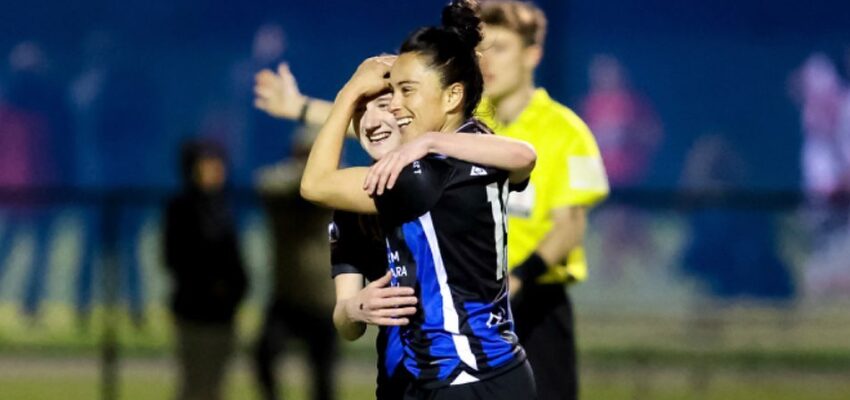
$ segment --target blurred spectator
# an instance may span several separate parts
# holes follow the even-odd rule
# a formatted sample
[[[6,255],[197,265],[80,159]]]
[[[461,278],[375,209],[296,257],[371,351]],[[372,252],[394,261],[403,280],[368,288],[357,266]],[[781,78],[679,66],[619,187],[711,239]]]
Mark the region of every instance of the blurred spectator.
[[[726,208],[711,207],[695,209],[689,213],[690,233],[684,252],[682,265],[686,273],[698,279],[711,299],[726,300],[745,298],[761,300],[790,300],[796,290],[788,264],[779,257],[776,236],[776,230],[770,213],[754,209]],[[747,181],[747,165],[734,148],[721,134],[708,134],[699,138],[688,154],[682,178],[682,187],[689,193],[700,193],[702,198],[708,197],[714,200],[721,200],[726,196],[744,188]]]
[[[231,211],[223,192],[226,176],[225,157],[220,147],[207,141],[199,140],[186,142],[182,148],[181,161],[184,185],[183,191],[168,203],[165,219],[164,245],[166,265],[173,284],[171,307],[175,317],[177,336],[177,356],[180,369],[179,400],[216,400],[221,398],[221,383],[235,344],[234,317],[246,291],[247,281]]]
[[[609,55],[597,55],[592,60],[589,67],[590,90],[582,105],[583,117],[597,139],[609,180],[612,187],[634,186],[640,185],[648,172],[662,136],[661,126],[653,108],[649,102],[631,89],[624,68],[617,59]]]
[[[145,64],[133,58],[122,41],[112,31],[94,30],[87,35],[82,46],[85,61],[79,73],[72,80],[69,91],[75,123],[78,133],[76,142],[68,149],[74,149],[78,156],[80,169],[75,182],[82,187],[120,190],[132,187],[158,187],[166,180],[167,167],[164,135],[160,127],[156,91],[147,76]],[[144,297],[140,266],[137,253],[140,232],[143,225],[154,217],[151,212],[140,207],[123,207],[118,221],[121,292],[128,304],[135,322],[141,323],[144,305]],[[85,214],[84,239],[84,252],[77,284],[77,308],[85,313],[90,306],[92,297],[92,282],[97,249],[100,215],[93,211]]]
[[[281,154],[287,155],[291,152],[289,148],[291,136],[287,134],[287,123],[269,116],[253,107],[253,94],[254,74],[265,68],[275,69],[282,58],[287,46],[287,39],[283,27],[276,23],[267,23],[260,26],[256,31],[253,38],[250,57],[236,63],[230,68],[229,87],[231,103],[230,110],[224,115],[212,116],[213,120],[221,121],[225,116],[233,121],[227,124],[238,128],[229,131],[225,139],[225,145],[234,152],[235,180],[239,186],[250,185],[252,173],[262,166],[276,162],[281,159]]]
[[[335,398],[334,368],[337,360],[337,340],[332,318],[334,304],[333,283],[323,265],[327,265],[327,223],[331,217],[330,211],[319,207],[301,198],[299,193],[300,181],[309,151],[312,138],[302,131],[297,137],[293,155],[290,161],[265,168],[258,175],[258,183],[271,227],[274,252],[273,289],[272,298],[266,311],[265,322],[255,349],[256,370],[263,398],[267,400],[278,399],[278,389],[273,366],[279,355],[284,352],[285,341],[294,338],[300,339],[307,347],[312,375],[313,400],[327,400]]]
[[[52,188],[69,184],[74,165],[73,154],[66,151],[68,142],[74,139],[69,125],[68,112],[60,86],[51,79],[49,58],[41,44],[31,41],[22,41],[13,47],[8,58],[9,80],[4,99],[0,99],[0,187],[9,190],[26,190]],[[9,212],[0,241],[0,279],[5,268],[4,263],[12,254],[16,237],[20,234],[31,233],[35,244],[32,261],[27,271],[22,300],[24,312],[31,316],[36,314],[44,294],[44,288],[49,272],[48,242],[54,219],[53,211],[43,205],[33,205],[31,201],[27,200],[8,208]]]
[[[612,188],[633,188],[643,184],[662,136],[661,126],[651,104],[630,87],[625,69],[615,57],[603,54],[597,55],[591,60],[588,71],[589,91],[582,104],[582,116],[596,138]],[[599,264],[603,279],[618,280],[629,260],[637,260],[638,265],[650,265],[655,254],[655,246],[650,235],[646,235],[648,222],[639,210],[628,207],[612,205],[600,209],[597,218],[599,229],[606,243],[616,243],[613,251],[605,252]]]
[[[806,60],[800,69],[793,74],[790,88],[792,96],[799,104],[803,142],[801,158],[804,187],[808,201],[806,217],[809,226],[810,256],[806,262],[805,275],[809,294],[820,296],[830,294],[846,294],[850,289],[850,271],[848,261],[850,257],[850,213],[846,204],[850,190],[850,91],[842,81],[835,65],[827,56],[821,53],[814,53]]]

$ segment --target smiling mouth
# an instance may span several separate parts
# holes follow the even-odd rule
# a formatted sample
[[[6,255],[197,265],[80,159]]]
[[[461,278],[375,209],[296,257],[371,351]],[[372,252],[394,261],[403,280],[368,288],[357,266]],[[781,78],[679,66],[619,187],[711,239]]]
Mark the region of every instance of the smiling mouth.
[[[369,135],[368,140],[372,143],[379,143],[387,139],[391,136],[392,132],[390,131],[380,131]]]
[[[404,118],[399,118],[397,121],[397,123],[400,128],[403,128],[407,126],[412,123],[413,118],[411,117],[402,117]]]

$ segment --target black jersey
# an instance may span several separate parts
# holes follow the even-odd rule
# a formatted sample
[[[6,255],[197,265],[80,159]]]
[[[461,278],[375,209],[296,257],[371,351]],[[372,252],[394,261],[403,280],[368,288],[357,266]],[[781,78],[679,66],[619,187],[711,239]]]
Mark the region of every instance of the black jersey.
[[[389,267],[393,274],[393,284],[413,287],[419,299],[418,308],[409,325],[401,328],[401,338],[404,351],[404,365],[420,384],[431,387],[468,383],[486,379],[524,361],[525,355],[514,332],[508,297],[506,251],[506,205],[509,188],[507,172],[440,156],[430,156],[413,163],[403,169],[393,189],[375,199],[387,240]],[[492,133],[484,125],[475,120],[469,120],[458,131],[486,134]]]
[[[386,242],[376,216],[363,215],[344,211],[334,211],[333,220],[329,225],[328,232],[331,249],[332,278],[340,274],[351,273],[363,275],[370,282],[382,277],[388,271]],[[378,372],[376,392],[376,400],[391,400],[400,399],[410,379],[400,366],[403,355],[398,327],[379,327],[379,332],[376,342],[376,348],[378,355]]]

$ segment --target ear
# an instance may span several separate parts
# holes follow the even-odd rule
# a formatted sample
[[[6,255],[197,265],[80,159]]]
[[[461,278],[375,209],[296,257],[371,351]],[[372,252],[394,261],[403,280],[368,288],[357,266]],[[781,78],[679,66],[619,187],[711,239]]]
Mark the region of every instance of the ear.
[[[463,106],[463,101],[465,92],[464,87],[461,83],[457,82],[448,86],[443,93],[443,98],[444,112],[447,113],[461,110]]]
[[[526,69],[533,70],[537,68],[541,61],[543,55],[543,51],[542,46],[536,44],[526,47],[523,51],[523,63]]]

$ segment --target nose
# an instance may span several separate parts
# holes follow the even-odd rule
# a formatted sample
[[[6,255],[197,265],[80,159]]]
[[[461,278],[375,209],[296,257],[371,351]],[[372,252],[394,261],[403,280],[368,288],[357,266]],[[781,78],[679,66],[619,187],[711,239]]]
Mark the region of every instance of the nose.
[[[398,114],[401,110],[401,96],[397,96],[394,92],[391,98],[391,100],[389,106],[389,111],[396,117],[398,117]]]
[[[380,119],[376,117],[377,112],[371,112],[367,111],[364,115],[362,122],[362,127],[365,131],[367,135],[368,134],[380,127]]]

